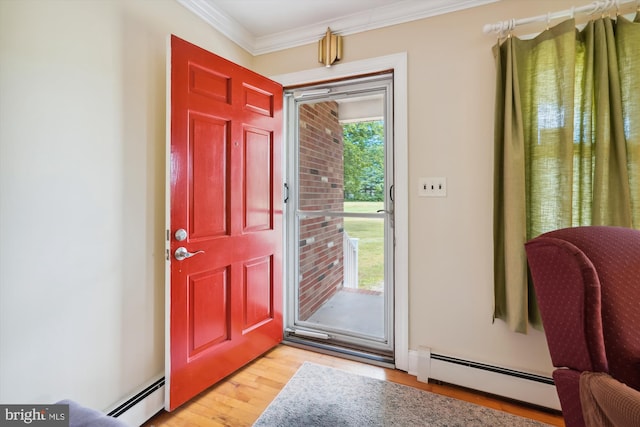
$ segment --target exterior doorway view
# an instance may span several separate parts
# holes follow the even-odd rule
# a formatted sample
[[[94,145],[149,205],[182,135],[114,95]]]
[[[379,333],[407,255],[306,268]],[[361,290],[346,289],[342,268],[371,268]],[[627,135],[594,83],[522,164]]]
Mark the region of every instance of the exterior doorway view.
[[[393,265],[393,209],[392,73],[284,90],[288,128],[287,193],[287,296],[285,314],[285,341],[321,348],[392,365],[394,361],[393,324]]]

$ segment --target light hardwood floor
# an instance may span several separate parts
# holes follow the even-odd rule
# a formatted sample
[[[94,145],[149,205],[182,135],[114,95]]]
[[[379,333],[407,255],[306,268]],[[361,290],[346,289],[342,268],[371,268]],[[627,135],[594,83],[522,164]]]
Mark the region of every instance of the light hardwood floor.
[[[168,426],[172,427],[251,426],[303,363],[307,361],[337,368],[362,375],[402,384],[463,400],[543,422],[555,426],[566,426],[560,415],[548,412],[452,386],[422,383],[417,381],[416,377],[401,371],[383,368],[284,345],[280,345],[217,384],[206,390],[184,405],[171,413],[162,411],[143,425],[147,427],[155,427]]]

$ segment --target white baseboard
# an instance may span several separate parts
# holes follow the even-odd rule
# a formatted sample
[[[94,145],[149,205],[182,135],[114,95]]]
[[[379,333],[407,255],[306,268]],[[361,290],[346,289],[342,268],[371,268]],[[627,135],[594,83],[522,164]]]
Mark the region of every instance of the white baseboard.
[[[435,359],[428,348],[420,348],[419,351],[409,350],[409,373],[417,376],[418,380],[424,382],[433,379],[460,386],[540,406],[556,410],[561,410],[556,390],[555,385],[539,381],[535,377],[548,381],[549,379],[526,373],[494,367],[471,361],[467,364],[455,362],[461,360],[451,358],[454,363],[445,357]],[[534,377],[534,379],[525,378],[528,376]]]
[[[132,427],[138,427],[148,420],[164,408],[164,394],[165,390],[164,377],[155,380],[140,392],[126,399],[114,406],[114,408],[107,412],[111,416],[115,417]]]

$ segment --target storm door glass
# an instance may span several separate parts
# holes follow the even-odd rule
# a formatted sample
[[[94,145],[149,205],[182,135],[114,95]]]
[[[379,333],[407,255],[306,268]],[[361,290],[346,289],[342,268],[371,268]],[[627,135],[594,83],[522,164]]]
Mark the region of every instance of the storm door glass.
[[[292,339],[307,340],[332,346],[343,347],[392,359],[393,277],[392,247],[393,225],[393,190],[390,170],[392,165],[390,104],[391,78],[380,78],[295,90],[289,94],[290,115],[295,116],[293,168],[291,175],[291,237],[293,274],[288,334]]]

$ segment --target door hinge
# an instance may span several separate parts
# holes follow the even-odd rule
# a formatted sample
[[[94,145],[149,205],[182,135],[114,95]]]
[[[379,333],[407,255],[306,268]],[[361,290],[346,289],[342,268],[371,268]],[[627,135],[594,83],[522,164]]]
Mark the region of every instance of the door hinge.
[[[286,204],[289,200],[289,188],[288,183],[284,183],[284,193],[285,193],[283,202]]]

